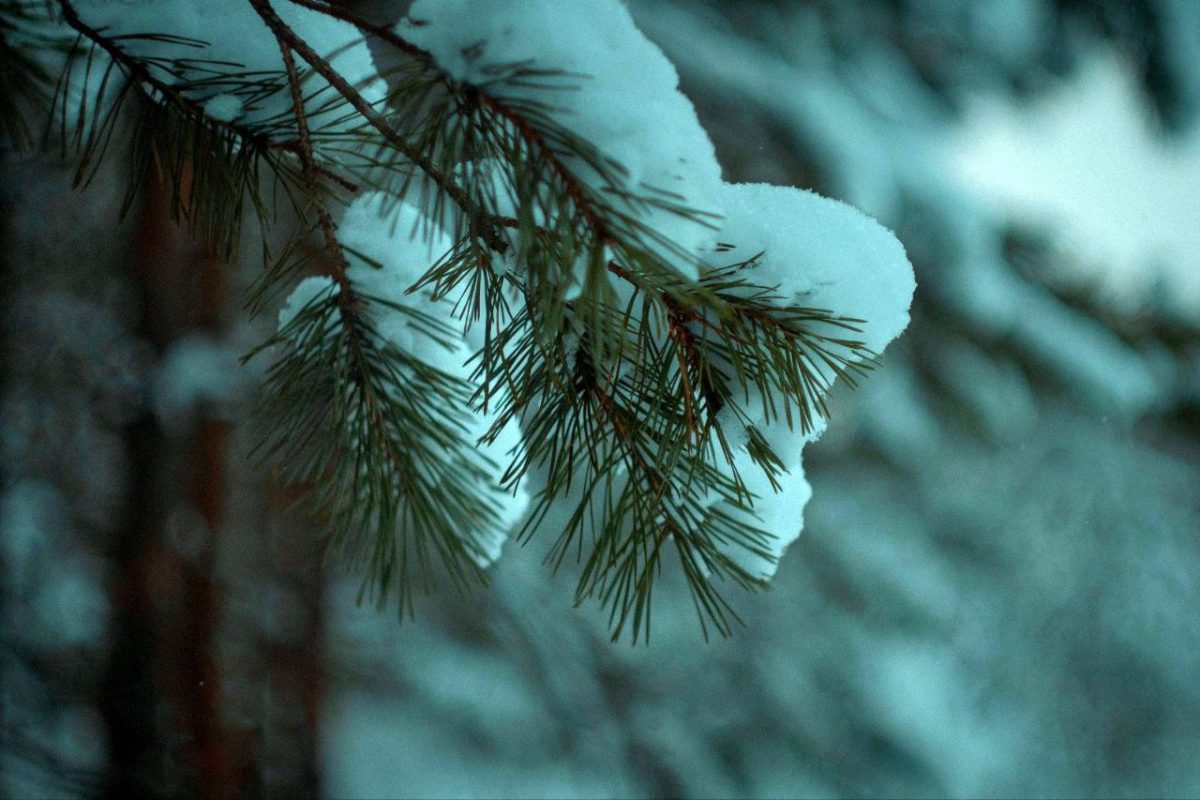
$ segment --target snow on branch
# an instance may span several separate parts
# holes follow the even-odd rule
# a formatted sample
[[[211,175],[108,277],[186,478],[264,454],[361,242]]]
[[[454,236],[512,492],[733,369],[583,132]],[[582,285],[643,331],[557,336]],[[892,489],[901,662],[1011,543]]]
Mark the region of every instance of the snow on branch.
[[[261,405],[270,428],[260,451],[306,491],[313,509],[329,521],[331,542],[364,577],[363,596],[404,609],[442,573],[461,585],[483,580],[506,540],[552,537],[548,563],[578,562],[577,602],[596,597],[607,611],[614,636],[649,637],[651,589],[669,557],[686,578],[703,625],[727,636],[737,618],[722,588],[763,586],[796,536],[808,495],[800,450],[825,427],[825,395],[838,377],[853,383],[905,326],[914,283],[905,252],[892,234],[853,208],[792,187],[727,185],[708,137],[666,56],[640,32],[619,0],[418,0],[396,25],[378,25],[324,0],[217,0],[205,3],[60,0],[55,20],[60,35],[63,70],[52,100],[55,137],[77,157],[82,182],[123,137],[136,165],[132,187],[152,176],[173,188],[176,215],[228,258],[235,252],[243,218],[252,213],[265,229],[298,218],[296,232],[282,248],[263,247],[265,268],[246,300],[256,314],[286,294],[276,334],[254,353],[271,354]],[[20,3],[5,5],[6,24],[32,26],[37,12]]]

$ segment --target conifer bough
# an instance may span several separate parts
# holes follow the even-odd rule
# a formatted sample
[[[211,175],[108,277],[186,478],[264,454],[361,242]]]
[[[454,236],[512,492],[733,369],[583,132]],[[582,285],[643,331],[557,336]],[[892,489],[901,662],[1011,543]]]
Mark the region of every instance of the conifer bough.
[[[915,282],[903,249],[891,233],[851,207],[790,187],[728,184],[671,63],[642,35],[619,0],[417,0],[395,25],[379,25],[324,0],[217,0],[213,2],[61,0],[48,17],[44,2],[3,2],[3,57],[49,97],[48,140],[70,149],[85,184],[105,157],[120,154],[132,163],[131,194],[151,176],[171,188],[172,212],[221,256],[236,255],[243,218],[295,230],[281,248],[261,239],[265,268],[246,299],[252,314],[282,304],[276,333],[252,354],[272,359],[262,391],[263,456],[306,491],[307,500],[328,524],[331,546],[363,577],[362,597],[404,611],[441,576],[460,586],[483,582],[507,539],[546,541],[550,566],[578,563],[577,601],[598,598],[615,637],[649,638],[652,588],[665,567],[685,576],[703,628],[727,635],[737,618],[722,590],[765,586],[786,546],[799,535],[808,489],[800,450],[825,428],[824,396],[837,378],[853,383],[905,326]],[[30,102],[4,103],[3,132],[12,145],[26,145]]]

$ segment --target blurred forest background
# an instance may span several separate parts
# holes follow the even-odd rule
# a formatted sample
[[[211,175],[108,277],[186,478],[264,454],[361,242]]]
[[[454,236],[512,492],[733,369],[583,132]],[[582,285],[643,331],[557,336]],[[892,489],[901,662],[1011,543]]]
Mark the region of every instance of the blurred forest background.
[[[70,168],[51,155],[2,157],[0,470],[0,796],[73,796],[131,792],[177,796],[1200,796],[1200,3],[1192,0],[872,0],[632,2],[637,21],[677,65],[731,179],[793,183],[855,204],[898,232],[918,272],[912,325],[861,390],[837,392],[829,433],[806,453],[815,498],[769,592],[736,599],[746,624],[732,639],[703,643],[686,592],[658,592],[649,647],[609,644],[597,607],[571,608],[570,575],[550,576],[538,545],[508,548],[489,590],[464,598],[447,591],[421,602],[415,624],[355,604],[355,581],[319,558],[318,527],[288,513],[289,495],[246,457],[255,436],[246,421],[260,364],[237,365],[271,320],[246,321],[238,296],[260,264],[253,246],[236,267],[209,261],[151,200],[117,226],[123,176],[115,166],[85,192],[70,189]],[[357,5],[384,14],[386,1]]]

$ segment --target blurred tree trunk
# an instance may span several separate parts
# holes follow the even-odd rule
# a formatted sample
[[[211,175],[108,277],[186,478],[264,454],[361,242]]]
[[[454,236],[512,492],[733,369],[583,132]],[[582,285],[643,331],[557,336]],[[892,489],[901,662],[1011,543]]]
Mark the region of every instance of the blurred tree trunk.
[[[236,740],[220,729],[220,677],[213,651],[220,590],[213,582],[214,555],[222,523],[226,423],[205,420],[188,440],[175,442],[163,432],[150,404],[143,404],[141,415],[128,430],[132,473],[127,520],[114,553],[116,579],[113,648],[104,700],[112,757],[111,794],[201,794],[214,797],[237,795],[241,782],[235,764]],[[206,262],[166,214],[170,189],[157,184],[148,186],[137,230],[133,270],[142,313],[138,331],[160,360],[173,341],[193,329],[216,330],[222,302],[222,267]],[[200,517],[181,522],[176,513],[185,501]]]
[[[282,538],[271,533],[280,526],[283,507],[259,471],[237,449],[232,423],[203,403],[186,433],[165,430],[151,403],[144,403],[139,417],[127,430],[132,470],[126,522],[114,548],[113,631],[111,658],[102,703],[110,739],[111,765],[109,795],[182,795],[215,798],[254,796],[313,796],[318,786],[315,724],[320,691],[320,633],[318,556],[304,530]],[[156,184],[146,188],[131,269],[142,302],[138,335],[150,344],[159,363],[175,341],[190,333],[221,337],[238,309],[229,307],[235,267],[210,259],[169,216],[170,188]],[[290,596],[302,598],[300,640],[281,644],[257,630],[254,608],[275,580],[297,586]],[[230,492],[239,492],[239,508],[259,508],[255,525],[238,525],[230,542]],[[251,610],[249,622],[227,615],[227,588],[250,593],[242,604]],[[227,697],[232,681],[240,694],[257,697],[241,714],[231,714]],[[241,657],[228,675],[221,652],[251,653],[251,665]],[[270,539],[283,539],[294,552],[271,552]],[[299,715],[277,714],[279,705],[299,704]]]

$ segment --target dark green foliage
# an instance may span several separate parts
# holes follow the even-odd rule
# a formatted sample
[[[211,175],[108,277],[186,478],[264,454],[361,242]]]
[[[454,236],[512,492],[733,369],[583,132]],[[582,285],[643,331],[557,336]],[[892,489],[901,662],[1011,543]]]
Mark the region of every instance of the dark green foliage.
[[[331,285],[311,300],[266,345],[279,355],[267,374],[262,409],[264,418],[277,420],[262,445],[262,455],[279,465],[284,480],[307,489],[310,508],[328,519],[331,546],[368,579],[362,591],[382,606],[393,592],[399,595],[400,609],[410,606],[414,584],[431,587],[433,555],[460,587],[484,581],[484,574],[475,564],[481,554],[462,532],[482,530],[497,523],[490,500],[469,490],[488,475],[486,465],[465,438],[457,412],[469,402],[470,386],[393,347],[379,346],[367,307],[345,313],[337,289]],[[429,335],[449,341],[452,333],[439,321],[405,306],[392,306]],[[359,295],[358,303],[377,304],[384,301]]]
[[[263,389],[262,416],[271,426],[260,452],[307,492],[312,508],[328,521],[331,546],[363,575],[365,596],[409,608],[414,587],[428,588],[440,571],[462,586],[484,579],[472,534],[496,522],[496,509],[469,489],[490,474],[460,422],[474,407],[496,414],[487,442],[509,422],[519,421],[525,440],[500,480],[505,490],[536,473],[540,488],[519,538],[554,535],[546,561],[556,568],[570,556],[581,565],[575,599],[596,598],[606,607],[614,636],[649,637],[652,587],[670,549],[687,579],[702,623],[727,636],[736,617],[721,591],[725,581],[751,589],[759,584],[729,554],[739,549],[768,556],[771,533],[753,524],[753,498],[732,462],[731,436],[722,420],[749,421],[739,404],[761,402],[768,421],[782,419],[802,433],[811,429],[831,379],[861,372],[870,357],[854,337],[857,322],[792,302],[748,281],[748,264],[701,268],[701,280],[690,280],[679,269],[691,256],[643,222],[650,208],[714,227],[717,219],[660,188],[630,189],[623,168],[554,119],[554,98],[588,79],[523,64],[496,64],[483,85],[454,82],[429,56],[394,34],[317,0],[297,3],[355,24],[396,59],[384,76],[391,88],[386,108],[371,107],[260,0],[252,2],[276,36],[291,73],[252,73],[235,64],[203,60],[203,43],[155,35],[111,38],[87,26],[64,0],[60,9],[77,36],[54,96],[55,137],[77,157],[79,182],[87,183],[125,125],[134,192],[152,177],[170,188],[172,211],[221,257],[233,258],[247,211],[268,228],[285,208],[301,223],[278,253],[263,246],[265,270],[246,302],[257,313],[310,272],[327,272],[331,284],[262,348],[275,358]],[[383,299],[363,296],[347,278],[348,253],[335,237],[332,213],[350,194],[377,188],[418,206],[428,223],[449,233],[455,245],[414,285],[454,299],[462,328],[480,327],[485,344],[475,356],[473,383],[467,384],[386,343],[375,332],[373,319]],[[232,92],[248,107],[290,91],[292,111],[250,126],[210,118],[197,98]],[[753,429],[749,448],[755,465],[775,477],[783,466]],[[179,56],[136,58],[125,48],[132,38],[151,40]],[[393,305],[436,339],[452,334],[433,318]],[[565,292],[579,262],[586,266],[581,294]],[[567,508],[559,530],[539,530],[539,523]],[[310,74],[325,78],[316,94],[305,89]],[[525,96],[531,85],[544,92],[544,102]]]
[[[43,108],[53,85],[53,75],[42,62],[41,55],[62,46],[62,42],[48,31],[44,19],[44,4],[35,0],[4,0],[0,5],[0,143],[16,150],[25,150],[35,146],[40,139],[38,121],[30,118]]]

